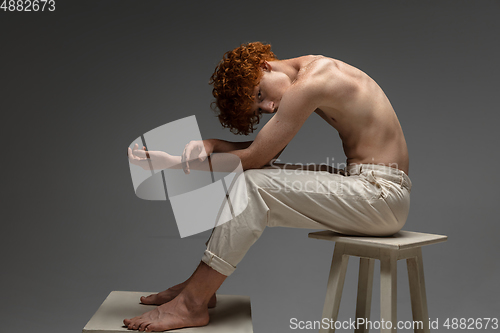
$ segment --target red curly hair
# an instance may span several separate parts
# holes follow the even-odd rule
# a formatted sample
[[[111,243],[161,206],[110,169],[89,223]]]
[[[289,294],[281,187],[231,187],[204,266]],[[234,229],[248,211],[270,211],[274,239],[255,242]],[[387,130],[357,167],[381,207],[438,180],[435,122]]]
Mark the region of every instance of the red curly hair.
[[[226,52],[211,77],[209,83],[214,86],[212,93],[216,100],[212,103],[212,107],[217,114],[220,122],[226,128],[230,128],[231,132],[235,134],[242,134],[247,135],[255,130],[255,126],[260,122],[260,115],[256,115],[252,113],[251,109],[254,102],[254,89],[259,83],[262,75],[261,64],[265,61],[277,60],[277,58],[271,50],[271,45],[258,42],[243,44],[231,51]]]

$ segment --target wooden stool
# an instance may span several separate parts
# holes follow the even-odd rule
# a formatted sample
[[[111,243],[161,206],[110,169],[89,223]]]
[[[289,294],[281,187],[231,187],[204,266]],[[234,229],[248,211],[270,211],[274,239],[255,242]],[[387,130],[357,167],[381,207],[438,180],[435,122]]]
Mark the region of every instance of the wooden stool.
[[[336,322],[338,314],[349,256],[355,256],[360,257],[360,263],[358,283],[358,291],[356,309],[356,319],[363,318],[370,321],[370,313],[375,259],[380,259],[380,279],[381,319],[386,322],[392,322],[392,327],[381,327],[380,333],[396,332],[397,318],[397,260],[406,259],[408,272],[413,320],[423,322],[423,327],[414,331],[426,333],[430,332],[425,286],[421,246],[447,241],[447,236],[405,231],[401,231],[392,236],[386,237],[378,237],[346,236],[330,231],[322,231],[308,234],[310,238],[322,239],[336,242],[328,281],[326,298],[323,310],[322,318],[330,318]],[[336,328],[329,325],[328,329],[320,329],[320,332],[327,332],[332,333]],[[368,327],[360,326],[354,332],[368,332]]]

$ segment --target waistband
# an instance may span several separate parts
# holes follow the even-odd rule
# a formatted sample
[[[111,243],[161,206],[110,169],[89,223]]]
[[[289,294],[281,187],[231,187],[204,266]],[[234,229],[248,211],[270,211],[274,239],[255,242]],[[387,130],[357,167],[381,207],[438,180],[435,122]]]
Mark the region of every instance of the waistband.
[[[349,164],[345,169],[345,174],[348,176],[355,175],[359,175],[366,172],[373,171],[374,176],[377,176],[401,185],[401,187],[408,189],[408,191],[411,191],[412,183],[408,175],[403,171],[398,169],[383,165],[371,164]]]

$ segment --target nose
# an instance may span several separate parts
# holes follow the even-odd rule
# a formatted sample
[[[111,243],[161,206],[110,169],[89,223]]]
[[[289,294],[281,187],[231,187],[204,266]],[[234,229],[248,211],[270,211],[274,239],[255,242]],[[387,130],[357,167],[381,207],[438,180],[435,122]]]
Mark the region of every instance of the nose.
[[[270,101],[266,102],[265,102],[262,108],[265,111],[269,113],[273,113],[275,110],[275,106],[274,102]]]

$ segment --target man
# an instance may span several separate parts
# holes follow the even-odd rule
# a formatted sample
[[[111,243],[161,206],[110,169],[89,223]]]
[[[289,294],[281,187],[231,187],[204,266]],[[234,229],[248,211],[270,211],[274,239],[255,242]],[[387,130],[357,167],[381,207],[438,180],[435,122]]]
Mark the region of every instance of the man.
[[[388,99],[376,82],[363,72],[341,61],[321,56],[310,55],[286,60],[277,60],[269,46],[258,42],[243,45],[225,54],[212,76],[213,92],[221,123],[237,134],[247,134],[253,130],[262,113],[274,114],[252,142],[230,142],[219,140],[209,140],[188,143],[182,157],[174,157],[162,152],[146,152],[137,148],[128,151],[131,163],[145,166],[148,158],[166,167],[183,162],[185,172],[197,167],[197,157],[204,148],[207,155],[217,151],[238,155],[243,166],[248,195],[248,207],[232,220],[215,228],[207,244],[207,249],[198,268],[188,280],[160,293],[140,298],[144,304],[155,304],[159,307],[139,317],[123,320],[127,328],[142,331],[160,331],[184,327],[203,326],[209,323],[208,307],[215,306],[215,293],[227,276],[232,273],[247,251],[267,226],[282,226],[333,230],[341,233],[355,235],[392,235],[401,229],[408,216],[411,182],[408,177],[409,159],[404,135],[396,115]],[[273,161],[286,146],[312,113],[316,113],[339,132],[347,159],[345,174],[299,170],[292,172],[274,167],[261,169]]]

